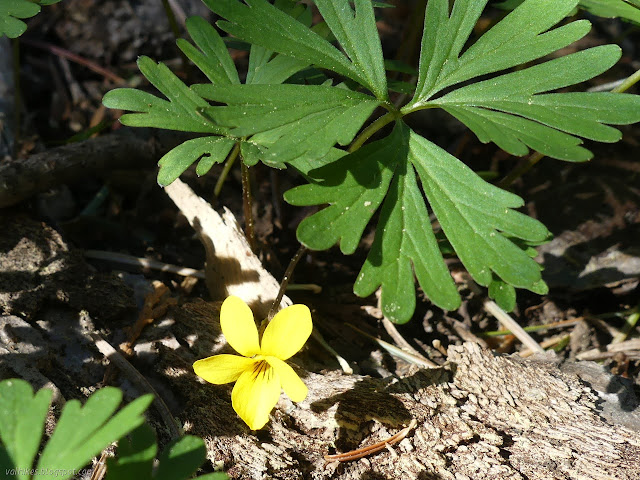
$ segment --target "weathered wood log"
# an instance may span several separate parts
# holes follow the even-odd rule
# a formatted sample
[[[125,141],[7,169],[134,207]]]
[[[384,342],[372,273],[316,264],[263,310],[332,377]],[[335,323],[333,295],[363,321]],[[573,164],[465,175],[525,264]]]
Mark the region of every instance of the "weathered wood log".
[[[295,405],[283,395],[264,431],[251,432],[231,408],[231,385],[216,386],[204,383],[194,375],[191,365],[195,359],[230,351],[219,328],[219,304],[199,300],[176,307],[145,330],[135,346],[132,364],[147,378],[188,433],[204,437],[211,462],[237,479],[488,479],[640,479],[640,430],[636,412],[623,412],[637,407],[632,402],[619,406],[623,394],[614,395],[613,380],[593,365],[594,379],[582,380],[568,369],[581,371],[579,362],[561,370],[552,358],[530,359],[495,355],[471,343],[449,347],[447,364],[437,369],[413,370],[405,377],[374,378],[324,369],[313,342],[293,360],[310,391],[306,400]],[[15,271],[28,271],[31,275],[19,292],[17,283],[1,305],[5,317],[0,317],[0,378],[23,375],[37,387],[54,385],[61,400],[85,396],[104,385],[105,363],[90,334],[98,331],[114,345],[123,340],[122,327],[135,319],[96,315],[106,307],[91,307],[98,292],[76,292],[72,303],[53,286],[69,287],[71,280],[87,285],[80,258],[71,263],[51,260],[69,254],[67,246],[53,230],[37,222],[13,221],[0,256],[7,282]],[[387,440],[416,421],[400,443],[349,462],[326,462],[324,456],[360,449]],[[124,372],[109,381],[125,390],[128,400],[143,393]],[[150,414],[161,440],[167,441],[166,426],[151,408]],[[52,283],[44,295],[29,282],[38,275]],[[102,297],[112,302],[113,292],[105,283]],[[605,402],[608,391],[614,404]]]
[[[265,431],[251,432],[233,412],[230,401],[231,386],[197,385],[188,361],[177,352],[165,352],[157,369],[184,398],[185,408],[179,416],[188,432],[206,438],[210,460],[216,465],[223,466],[233,478],[248,479],[529,479],[640,479],[640,434],[632,429],[611,423],[602,416],[602,402],[595,391],[575,375],[562,372],[553,361],[545,360],[524,360],[518,357],[496,356],[472,343],[448,348],[448,364],[438,369],[418,370],[404,378],[377,379],[355,375],[347,376],[338,371],[307,373],[304,378],[310,393],[304,402],[295,405],[283,395]],[[325,461],[324,455],[353,450],[384,441],[413,421],[417,424],[400,443],[369,456],[343,463]],[[198,312],[209,307],[190,305],[188,317],[180,313],[175,321],[189,332],[199,323]],[[212,342],[220,334],[207,314]],[[197,352],[212,345],[207,341],[200,345],[192,344]],[[217,351],[225,351],[223,347],[213,347]]]

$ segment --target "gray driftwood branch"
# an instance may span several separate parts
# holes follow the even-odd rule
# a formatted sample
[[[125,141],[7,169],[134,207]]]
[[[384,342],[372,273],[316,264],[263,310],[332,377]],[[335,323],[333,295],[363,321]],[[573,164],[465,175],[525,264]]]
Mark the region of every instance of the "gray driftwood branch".
[[[0,165],[0,208],[16,204],[36,194],[58,185],[86,180],[87,176],[115,169],[131,169],[152,167],[166,152],[192,136],[179,132],[160,131],[153,129],[136,129],[122,128],[116,132],[80,142],[53,148],[41,153],[34,154],[25,159],[2,161]]]

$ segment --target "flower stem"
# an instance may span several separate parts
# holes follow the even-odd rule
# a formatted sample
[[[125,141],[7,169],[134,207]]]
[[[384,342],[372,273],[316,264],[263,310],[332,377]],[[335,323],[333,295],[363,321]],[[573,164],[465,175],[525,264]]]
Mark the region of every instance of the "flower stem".
[[[241,165],[242,191],[244,216],[245,220],[245,233],[251,249],[254,253],[256,250],[256,243],[254,229],[254,221],[252,211],[252,201],[250,179],[248,166],[242,160]]]
[[[218,179],[214,188],[214,196],[215,198],[219,197],[222,187],[234,163],[240,152],[240,144],[238,141],[234,146],[226,161],[222,171]]]
[[[277,312],[283,296],[289,282],[293,274],[294,269],[299,261],[306,252],[308,247],[301,245],[291,260],[286,270],[284,275],[277,295],[275,299],[272,304],[267,316],[269,322]]]

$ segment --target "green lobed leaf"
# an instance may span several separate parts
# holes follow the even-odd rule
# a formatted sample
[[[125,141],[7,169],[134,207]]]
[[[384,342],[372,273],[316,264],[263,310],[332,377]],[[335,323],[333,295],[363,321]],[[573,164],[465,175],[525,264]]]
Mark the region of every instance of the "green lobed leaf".
[[[314,65],[331,70],[355,81],[369,89],[381,100],[387,100],[386,81],[379,37],[373,34],[375,27],[371,4],[365,0],[357,0],[355,18],[347,0],[335,0],[340,11],[334,11],[331,4],[324,5],[328,17],[327,23],[338,40],[346,42],[342,46],[350,57],[346,56],[323,37],[265,0],[246,0],[246,4],[237,0],[203,0],[207,7],[226,20],[217,23],[223,30],[234,36],[251,43],[302,61],[309,65]],[[345,28],[354,29],[349,32]]]
[[[34,395],[31,386],[22,379],[8,379],[0,382],[0,471],[5,472],[14,468],[19,474],[10,478],[23,479],[29,479],[34,459],[38,451],[44,428],[47,415],[53,392],[48,389],[42,389]]]
[[[588,161],[592,156],[591,152],[579,146],[582,142],[577,138],[566,134],[532,121],[499,112],[472,107],[459,108],[455,107],[445,107],[444,109],[469,127],[483,143],[494,142],[502,149],[514,155],[522,156],[529,152],[528,147],[554,158],[570,161]]]
[[[155,433],[151,427],[146,424],[143,424],[133,430],[128,437],[124,437],[118,442],[117,455],[107,459],[107,471],[106,480],[152,480],[153,463],[158,450]]]
[[[238,0],[203,0],[209,9],[226,20],[218,22],[219,27],[228,33],[252,44],[258,45],[294,58],[332,70],[349,77],[353,74],[349,61],[342,53],[322,37],[274,6],[264,0],[248,0],[246,5]]]
[[[114,415],[122,399],[122,392],[116,388],[105,387],[92,394],[82,408],[77,400],[68,401],[63,409],[55,429],[39,460],[34,480],[46,478],[46,472],[56,469],[70,474],[59,478],[69,478],[73,471],[81,468],[93,457],[112,442],[122,437],[142,424],[145,420],[142,414],[153,401],[153,395],[145,395],[134,400]]]
[[[526,243],[544,242],[550,234],[541,223],[513,209],[523,206],[523,200],[484,181],[459,160],[409,129],[403,122],[399,121],[390,136],[367,145],[327,166],[312,172],[311,184],[297,187],[285,193],[285,200],[294,205],[330,205],[300,222],[297,232],[299,241],[312,249],[326,249],[338,242],[343,253],[352,253],[358,245],[364,230],[377,209],[382,205],[372,248],[354,286],[354,293],[364,296],[372,293],[378,286],[382,286],[381,300],[383,312],[390,320],[401,323],[411,319],[415,306],[414,273],[423,290],[432,302],[446,309],[457,309],[460,299],[444,261],[436,238],[429,224],[427,207],[416,177],[417,173],[426,197],[451,245],[469,272],[479,284],[487,286],[496,278],[513,286],[537,291],[544,288],[538,264],[514,241],[521,238]]]
[[[125,114],[120,119],[121,123],[129,126],[162,128],[180,131],[223,134],[225,130],[200,114],[198,110],[207,108],[209,104],[190,89],[162,63],[157,64],[152,59],[143,56],[138,59],[138,67],[143,74],[168,100],[163,100],[149,93],[129,88],[116,89],[106,93],[103,99],[103,104],[109,108],[136,111],[141,113]]]
[[[585,21],[573,23],[548,32],[546,31],[559,22],[576,4],[578,0],[529,0],[525,2],[483,35],[460,56],[461,51],[488,0],[457,0],[449,17],[448,0],[432,0],[427,6],[420,62],[419,77],[414,98],[404,110],[409,110],[425,104],[437,93],[445,88],[478,76],[503,70],[541,57],[566,46],[587,34],[590,24]]]
[[[223,162],[235,144],[235,140],[224,137],[209,136],[188,140],[173,149],[163,156],[158,163],[160,168],[157,179],[159,184],[163,186],[169,185],[175,180],[192,164],[199,159],[200,160],[196,168],[196,173],[201,176],[207,173],[214,164]]]
[[[514,287],[501,280],[498,278],[494,278],[490,284],[488,290],[488,294],[498,305],[501,308],[507,312],[510,312],[514,310],[516,305],[516,293]]]
[[[492,280],[492,272],[514,287],[531,289],[541,279],[539,265],[524,251],[511,241],[509,236],[532,242],[542,242],[550,236],[549,232],[540,222],[514,210],[524,204],[521,198],[484,181],[465,165],[447,152],[411,131],[410,148],[410,159],[420,177],[425,194],[444,232],[460,259],[474,279],[481,285],[488,286]]]
[[[309,62],[280,54],[274,55],[274,51],[255,44],[250,49],[249,62],[245,84],[278,84],[282,83],[293,75],[309,66]],[[311,8],[286,0],[277,0],[274,4],[275,7],[283,11],[307,27],[311,27],[312,15]]]
[[[488,80],[465,86],[431,102],[443,108],[464,123],[484,142],[492,141],[511,154],[524,156],[528,151],[528,147],[554,158],[571,161],[584,161],[590,159],[593,154],[579,145],[583,142],[574,135],[603,142],[617,142],[621,137],[620,131],[605,124],[623,125],[640,121],[640,97],[636,95],[609,93],[589,93],[585,92],[538,94],[591,78],[611,67],[620,56],[620,49],[612,44],[586,50]]]
[[[621,132],[610,126],[640,122],[640,97],[634,95],[581,93],[556,94],[547,92],[584,82],[604,72],[617,62],[621,54],[619,47],[612,45],[596,47],[456,88],[438,97],[443,90],[480,76],[498,72],[541,57],[566,46],[587,34],[591,25],[583,20],[549,30],[577,6],[578,0],[525,0],[461,54],[462,49],[486,1],[456,0],[450,14],[447,0],[433,0],[427,5],[418,83],[415,96],[401,111],[405,114],[423,108],[440,107],[468,126],[483,143],[493,142],[509,153],[520,156],[528,153],[530,148],[550,157],[568,161],[585,161],[592,157],[591,152],[583,147],[581,137],[604,142],[615,142],[621,138]]]
[[[243,85],[220,87],[209,85],[196,85],[193,89],[204,98],[228,105],[208,108],[202,111],[217,124],[227,129],[230,135],[241,137],[251,136],[251,143],[264,147],[253,156],[271,165],[280,165],[303,158],[312,159],[323,158],[336,143],[343,145],[349,143],[372,112],[379,105],[379,101],[367,95],[337,87],[305,85]]]
[[[484,8],[488,0],[471,1],[467,0],[459,0],[455,2],[449,17],[449,0],[430,0],[426,7],[419,65],[419,74],[414,97],[409,106],[418,106],[429,98],[442,70],[446,63],[456,60],[466,41]]]
[[[351,8],[349,0],[315,0],[318,9],[337,40],[351,61],[356,71],[360,72],[360,81],[378,98],[384,100],[388,99],[386,75],[382,50],[375,19],[373,7],[371,0],[354,0],[355,11]]]
[[[371,294],[381,285],[381,302],[384,315],[391,320],[400,323],[410,320],[415,308],[414,272],[422,289],[432,302],[444,309],[451,310],[458,308],[460,303],[460,297],[446,265],[443,260],[437,241],[428,221],[429,215],[417,183],[413,166],[407,162],[409,141],[409,128],[399,124],[403,137],[396,136],[403,142],[395,145],[405,160],[399,162],[381,211],[374,243],[354,286],[354,293],[363,297]]]
[[[23,19],[32,17],[39,13],[41,8],[37,3],[30,2],[29,0],[0,0],[0,38],[4,35],[10,38],[17,38],[25,32],[27,27],[25,23],[18,19]]]
[[[456,61],[449,62],[441,72],[437,90],[483,75],[504,70],[537,59],[562,48],[584,37],[590,31],[590,23],[586,21],[577,21],[548,31],[556,24],[575,6],[575,0],[530,0],[511,13],[482,36]]]
[[[196,45],[195,47],[185,39],[177,39],[177,45],[182,51],[209,79],[214,84],[239,84],[240,82],[237,71],[226,46],[217,31],[203,18],[196,16],[186,20],[186,29]]]
[[[107,460],[108,465],[106,480],[183,480],[190,478],[206,459],[206,450],[203,440],[194,436],[185,436],[177,439],[167,445],[157,461],[157,465],[154,469],[157,450],[157,446],[155,434],[149,426],[145,424],[132,431],[129,439],[122,439],[119,443],[116,457]],[[223,480],[227,478],[225,474],[211,474],[197,478],[204,480],[211,480],[216,479]]]
[[[595,15],[607,18],[620,18],[631,21],[636,23],[640,23],[640,0],[580,0],[579,7]],[[508,0],[496,5],[497,8],[514,9],[526,0]]]
[[[310,173],[313,177],[323,179],[288,190],[283,196],[289,204],[301,206],[329,204],[329,206],[302,221],[297,230],[297,236],[299,241],[312,249],[321,250],[326,249],[339,242],[341,251],[348,255],[355,251],[366,226],[382,202],[391,182],[393,173],[399,162],[406,158],[406,147],[403,153],[403,127],[397,126],[390,136],[366,145],[355,152],[345,156],[328,165]]]

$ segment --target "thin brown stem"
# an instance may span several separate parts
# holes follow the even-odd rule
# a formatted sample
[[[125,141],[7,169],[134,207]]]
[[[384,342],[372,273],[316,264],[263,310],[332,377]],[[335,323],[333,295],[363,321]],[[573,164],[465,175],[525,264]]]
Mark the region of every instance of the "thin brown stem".
[[[256,252],[256,242],[254,228],[254,222],[252,210],[252,203],[251,186],[248,167],[242,160],[241,165],[242,193],[243,201],[243,209],[245,221],[245,234],[249,243],[250,247],[253,252]]]
[[[278,293],[268,313],[267,318],[270,321],[276,314],[290,280],[293,274],[293,272],[298,262],[307,251],[307,246],[301,245],[291,260],[286,270],[280,285]]]
[[[56,55],[63,57],[88,68],[98,74],[118,84],[124,84],[127,82],[121,77],[93,62],[62,48],[43,42],[31,39],[22,38],[21,42],[34,47],[46,50]]]

